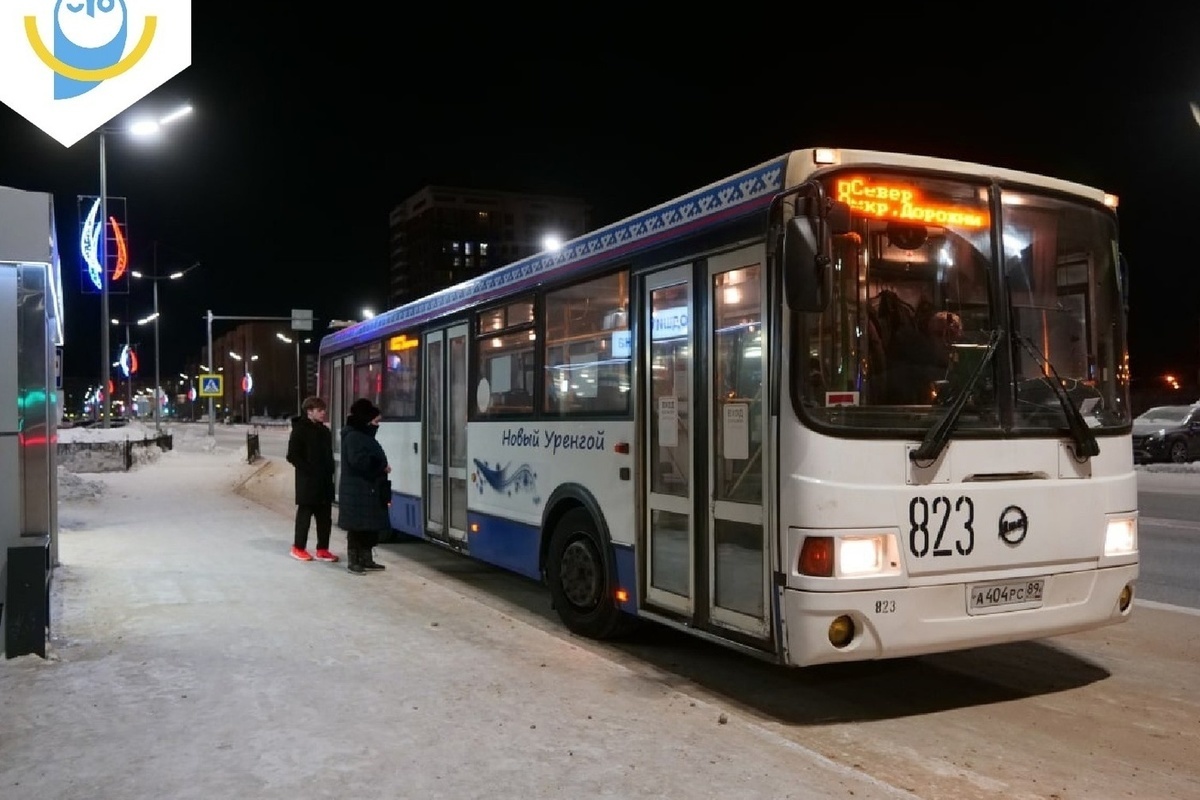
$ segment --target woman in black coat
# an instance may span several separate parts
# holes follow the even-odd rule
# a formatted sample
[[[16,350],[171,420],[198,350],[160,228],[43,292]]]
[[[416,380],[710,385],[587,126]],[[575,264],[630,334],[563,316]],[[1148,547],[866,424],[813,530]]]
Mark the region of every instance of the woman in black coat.
[[[360,398],[351,405],[349,415],[341,432],[341,469],[338,487],[338,526],[347,532],[348,570],[355,574],[363,574],[365,570],[381,570],[384,566],[374,562],[371,551],[377,542],[379,533],[390,526],[388,507],[390,490],[385,484],[391,469],[381,445],[375,440],[382,413],[368,399]]]

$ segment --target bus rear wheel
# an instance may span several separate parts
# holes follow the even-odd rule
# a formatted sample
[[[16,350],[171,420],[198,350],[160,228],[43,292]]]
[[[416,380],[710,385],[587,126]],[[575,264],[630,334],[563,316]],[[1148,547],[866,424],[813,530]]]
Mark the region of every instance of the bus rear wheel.
[[[612,584],[602,551],[603,543],[595,522],[585,508],[574,508],[562,516],[552,533],[547,564],[547,580],[555,609],[566,626],[577,634],[596,639],[611,638],[625,629],[625,614],[618,609],[614,601]]]

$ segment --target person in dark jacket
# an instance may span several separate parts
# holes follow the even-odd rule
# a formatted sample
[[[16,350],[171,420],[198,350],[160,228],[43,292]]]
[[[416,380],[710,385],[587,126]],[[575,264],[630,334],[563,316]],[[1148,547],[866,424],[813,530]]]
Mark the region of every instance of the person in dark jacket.
[[[338,526],[347,532],[348,571],[361,575],[368,570],[381,570],[385,567],[373,561],[372,549],[378,542],[379,533],[390,526],[388,511],[390,487],[386,486],[391,468],[382,447],[375,439],[382,413],[367,398],[360,398],[351,405],[345,425],[341,430],[341,470],[338,485]]]
[[[305,399],[301,406],[301,415],[292,418],[286,458],[295,469],[295,493],[296,513],[292,557],[302,561],[312,561],[314,557],[307,550],[308,532],[313,519],[316,523],[317,543],[315,559],[335,563],[340,559],[329,550],[332,526],[332,505],[334,498],[334,477],[335,467],[332,448],[332,433],[325,423],[327,410],[325,402],[321,398],[313,396]]]

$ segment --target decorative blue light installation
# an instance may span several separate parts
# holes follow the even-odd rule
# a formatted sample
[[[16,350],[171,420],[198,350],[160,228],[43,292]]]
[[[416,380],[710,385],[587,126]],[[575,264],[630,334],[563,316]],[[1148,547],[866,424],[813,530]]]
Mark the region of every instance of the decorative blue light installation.
[[[99,249],[102,245],[104,232],[102,221],[98,219],[101,203],[100,198],[96,198],[82,226],[80,245],[81,254],[87,266],[89,278],[99,291],[103,288],[102,277],[103,269],[99,261],[100,254]]]

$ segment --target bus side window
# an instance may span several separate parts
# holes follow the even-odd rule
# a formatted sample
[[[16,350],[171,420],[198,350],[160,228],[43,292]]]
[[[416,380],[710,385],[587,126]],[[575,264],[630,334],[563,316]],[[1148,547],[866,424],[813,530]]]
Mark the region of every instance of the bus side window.
[[[552,414],[627,414],[629,410],[631,345],[628,323],[628,274],[624,271],[547,293],[545,301],[545,357],[546,411]]]
[[[533,299],[526,299],[477,314],[476,343],[475,351],[477,384],[474,403],[476,416],[500,416],[534,413],[533,391],[536,368],[536,324]]]

